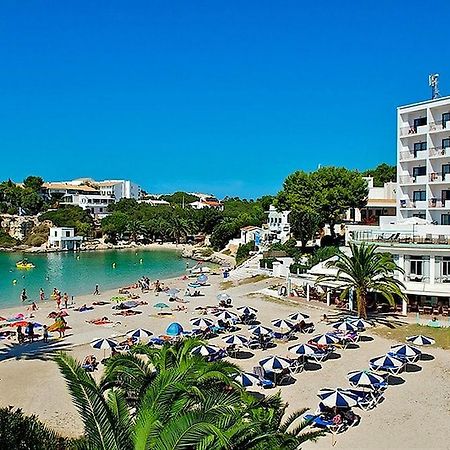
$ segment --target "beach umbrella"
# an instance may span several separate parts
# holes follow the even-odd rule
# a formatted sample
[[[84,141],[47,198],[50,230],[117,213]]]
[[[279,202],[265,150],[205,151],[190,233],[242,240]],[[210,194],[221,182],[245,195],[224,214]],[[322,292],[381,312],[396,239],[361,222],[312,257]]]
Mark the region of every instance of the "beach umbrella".
[[[406,338],[406,341],[412,344],[417,345],[425,346],[428,345],[432,345],[436,342],[433,338],[422,335],[414,335],[416,336],[411,336]]]
[[[374,358],[369,361],[372,368],[379,370],[389,369],[393,370],[398,369],[404,366],[404,361],[391,355],[386,354],[386,355]]]
[[[220,349],[219,347],[211,345],[199,345],[191,350],[191,354],[195,355],[208,356],[215,355]]]
[[[118,344],[114,340],[106,338],[101,338],[103,339],[98,339],[91,342],[91,346],[95,349],[103,350],[103,354],[105,358],[105,356],[106,350],[110,349],[111,350],[117,346]]]
[[[28,325],[28,322],[26,321],[17,321],[15,322],[10,324],[10,327],[20,327],[18,326],[24,327]]]
[[[331,408],[335,407],[344,408],[349,408],[357,405],[358,401],[356,396],[347,391],[343,389],[338,388],[334,389],[324,388],[319,391],[317,395],[321,400],[324,405]]]
[[[267,335],[272,333],[272,330],[268,328],[264,327],[260,325],[255,325],[257,326],[251,326],[249,329],[251,333],[257,336],[262,335]]]
[[[273,320],[272,321],[272,325],[275,327],[285,329],[290,329],[294,327],[294,324],[291,322],[287,320],[281,319],[275,319]]]
[[[157,303],[153,306],[156,308],[161,310],[164,309],[169,308],[169,306],[167,304],[163,303],[159,302],[161,303]]]
[[[127,307],[128,308],[134,308],[138,306],[140,304],[136,301],[132,300],[130,300],[123,302],[122,305]]]
[[[290,320],[294,321],[295,322],[299,322],[303,320],[304,321],[309,318],[309,315],[303,313],[297,312],[299,313],[294,313],[288,316]]]
[[[315,348],[307,344],[300,344],[289,348],[289,351],[297,355],[304,355],[306,356],[315,354],[317,351]]]
[[[219,301],[227,301],[230,297],[226,292],[222,292],[218,294],[216,295],[218,296],[216,296]]]
[[[270,372],[279,372],[291,366],[291,361],[285,358],[281,357],[274,356],[270,356],[262,359],[259,362],[259,364],[265,371]]]
[[[354,319],[350,320],[350,323],[359,329],[365,329],[373,326],[373,324],[364,319],[360,318],[356,318],[358,319]]]
[[[322,334],[324,335],[319,335],[311,339],[311,342],[313,342],[320,345],[332,345],[339,342],[339,338],[333,335],[329,334]]]
[[[202,283],[206,283],[208,279],[207,275],[203,274],[202,274],[197,277],[197,282]]]
[[[166,291],[166,295],[168,295],[170,297],[175,297],[180,291],[180,290],[175,288],[171,288]]]
[[[139,341],[149,338],[153,333],[147,330],[140,328],[133,330],[128,332],[127,335],[128,336]]]
[[[231,312],[227,311],[223,311],[221,312],[216,314],[217,319],[220,320],[227,322],[237,320],[237,315]]]
[[[237,309],[242,315],[247,316],[258,313],[257,312],[257,309],[247,306],[241,306],[243,307],[238,307]]]
[[[251,373],[244,372],[239,374],[234,378],[239,384],[240,384],[245,387],[256,386],[260,384],[260,382],[259,378],[255,375]]]
[[[413,362],[418,360],[422,353],[419,349],[406,344],[396,345],[391,347],[389,354],[392,354],[397,357],[408,360],[409,362]]]
[[[170,336],[178,336],[182,334],[183,332],[183,328],[180,323],[174,322],[168,326],[166,330],[166,334]]]
[[[245,336],[239,335],[229,335],[224,337],[223,336],[222,340],[226,345],[230,345],[243,346],[247,345],[248,341],[248,340]]]
[[[201,317],[197,318],[192,318],[190,321],[193,326],[197,328],[207,328],[211,326],[213,326],[214,322],[210,319],[208,318],[204,318]]]
[[[382,383],[385,381],[383,377],[379,375],[369,371],[352,371],[347,374],[347,377],[350,383],[354,386],[368,387]]]
[[[353,332],[357,331],[357,327],[350,322],[346,321],[340,321],[342,322],[338,322],[332,325],[334,328],[340,331]]]

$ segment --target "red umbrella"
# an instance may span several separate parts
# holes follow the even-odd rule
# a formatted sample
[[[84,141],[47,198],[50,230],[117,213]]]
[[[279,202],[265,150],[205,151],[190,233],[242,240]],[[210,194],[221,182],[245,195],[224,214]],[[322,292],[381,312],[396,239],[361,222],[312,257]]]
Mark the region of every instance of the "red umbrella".
[[[19,321],[17,322],[11,323],[10,327],[26,326],[28,325],[28,322],[26,321]]]

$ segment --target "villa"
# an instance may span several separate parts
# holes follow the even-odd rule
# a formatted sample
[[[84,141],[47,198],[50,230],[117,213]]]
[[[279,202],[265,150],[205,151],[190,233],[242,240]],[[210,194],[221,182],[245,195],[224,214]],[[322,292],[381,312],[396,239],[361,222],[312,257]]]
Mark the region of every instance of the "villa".
[[[48,240],[48,248],[51,249],[62,250],[60,251],[66,250],[71,251],[79,249],[83,239],[83,237],[79,236],[75,236],[75,232],[74,228],[66,227],[51,227],[50,230]]]

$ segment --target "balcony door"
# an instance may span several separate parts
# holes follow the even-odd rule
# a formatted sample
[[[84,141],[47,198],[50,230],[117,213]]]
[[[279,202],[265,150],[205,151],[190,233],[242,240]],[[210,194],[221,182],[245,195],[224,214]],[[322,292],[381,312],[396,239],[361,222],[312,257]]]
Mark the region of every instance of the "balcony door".
[[[448,113],[443,113],[442,116],[442,127],[445,128],[446,128],[446,122],[450,121],[450,112],[446,112]]]
[[[450,173],[450,164],[443,164],[442,167],[442,179],[445,180],[447,179],[448,181],[450,178],[450,176],[448,176]]]
[[[425,116],[424,118],[420,118],[414,119],[414,129],[417,131],[418,126],[419,127],[427,124],[427,119]]]

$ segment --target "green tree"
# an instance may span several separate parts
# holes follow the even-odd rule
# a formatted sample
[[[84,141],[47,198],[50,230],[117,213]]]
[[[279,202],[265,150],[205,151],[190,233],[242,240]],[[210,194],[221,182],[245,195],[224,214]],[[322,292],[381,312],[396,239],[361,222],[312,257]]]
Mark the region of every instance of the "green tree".
[[[28,177],[24,179],[23,183],[24,187],[38,193],[41,191],[44,181],[41,177],[37,176],[28,176]]]
[[[289,221],[292,235],[301,242],[302,250],[304,252],[306,248],[307,242],[313,238],[321,223],[319,214],[312,208],[307,206],[304,206],[292,211],[289,215]]]
[[[362,175],[366,177],[371,176],[373,177],[374,186],[380,187],[384,186],[385,183],[390,182],[395,182],[397,177],[397,171],[396,166],[391,165],[384,163],[378,165],[375,169],[370,169],[363,172]]]
[[[78,231],[77,225],[81,223],[87,223],[93,225],[93,220],[90,214],[85,210],[78,206],[68,205],[55,210],[49,211],[44,213],[39,216],[39,221],[44,222],[42,221],[48,220],[52,222],[54,226],[61,227],[74,227],[77,233]]]
[[[20,408],[15,410],[11,408],[0,408],[0,449],[19,450],[64,450],[72,448],[72,443],[67,439],[60,436],[56,433],[48,428],[35,416],[25,416]]]
[[[198,197],[188,193],[180,191],[179,191],[169,195],[162,195],[160,198],[163,200],[168,201],[171,205],[175,206],[182,207],[183,205],[187,207],[190,203],[194,202],[199,200]]]
[[[324,281],[338,281],[345,287],[340,298],[346,298],[352,288],[356,296],[357,308],[359,316],[363,318],[367,318],[367,297],[369,292],[377,292],[384,296],[391,304],[395,305],[395,295],[406,300],[406,296],[401,290],[406,288],[402,283],[394,277],[395,273],[404,271],[395,263],[391,254],[377,252],[377,245],[363,243],[359,245],[351,242],[350,247],[351,255],[349,256],[341,252],[338,255],[337,259],[326,263],[326,267],[337,269],[337,276],[325,275],[318,278],[317,283],[319,284]]]
[[[21,208],[28,214],[34,215],[42,211],[44,204],[42,197],[34,190],[30,188],[24,188],[21,193],[21,197],[20,204]]]
[[[367,203],[368,190],[366,182],[358,172],[336,167],[322,167],[316,171],[309,173],[298,171],[288,176],[284,182],[283,189],[277,196],[277,207],[294,211],[294,219],[301,216],[306,210],[315,213],[320,221],[329,225],[332,238],[335,238],[334,226],[340,219],[348,208],[362,208]]]
[[[194,449],[223,450],[227,449],[262,450],[267,448],[296,449],[304,441],[318,438],[320,433],[304,433],[305,421],[293,425],[303,411],[297,412],[284,421],[285,406],[279,396],[257,399],[235,384],[233,378],[240,371],[235,365],[224,361],[208,363],[202,357],[190,355],[191,350],[199,341],[189,339],[172,346],[167,344],[158,350],[140,345],[129,354],[113,356],[107,363],[105,374],[99,384],[70,356],[62,354],[55,358],[67,382],[71,395],[84,423],[86,445],[97,450],[143,450]]]
[[[241,226],[239,220],[228,220],[221,223],[215,227],[211,235],[210,241],[212,246],[215,250],[220,250],[224,248],[230,240],[239,236]]]
[[[118,238],[122,236],[126,232],[129,221],[129,218],[127,214],[119,211],[116,211],[111,214],[107,216],[102,219],[101,224],[102,232],[108,235],[109,240],[114,243],[116,243]]]
[[[144,228],[142,221],[134,219],[127,221],[126,230],[130,234],[131,239],[133,242],[137,242],[139,237],[143,232]]]

